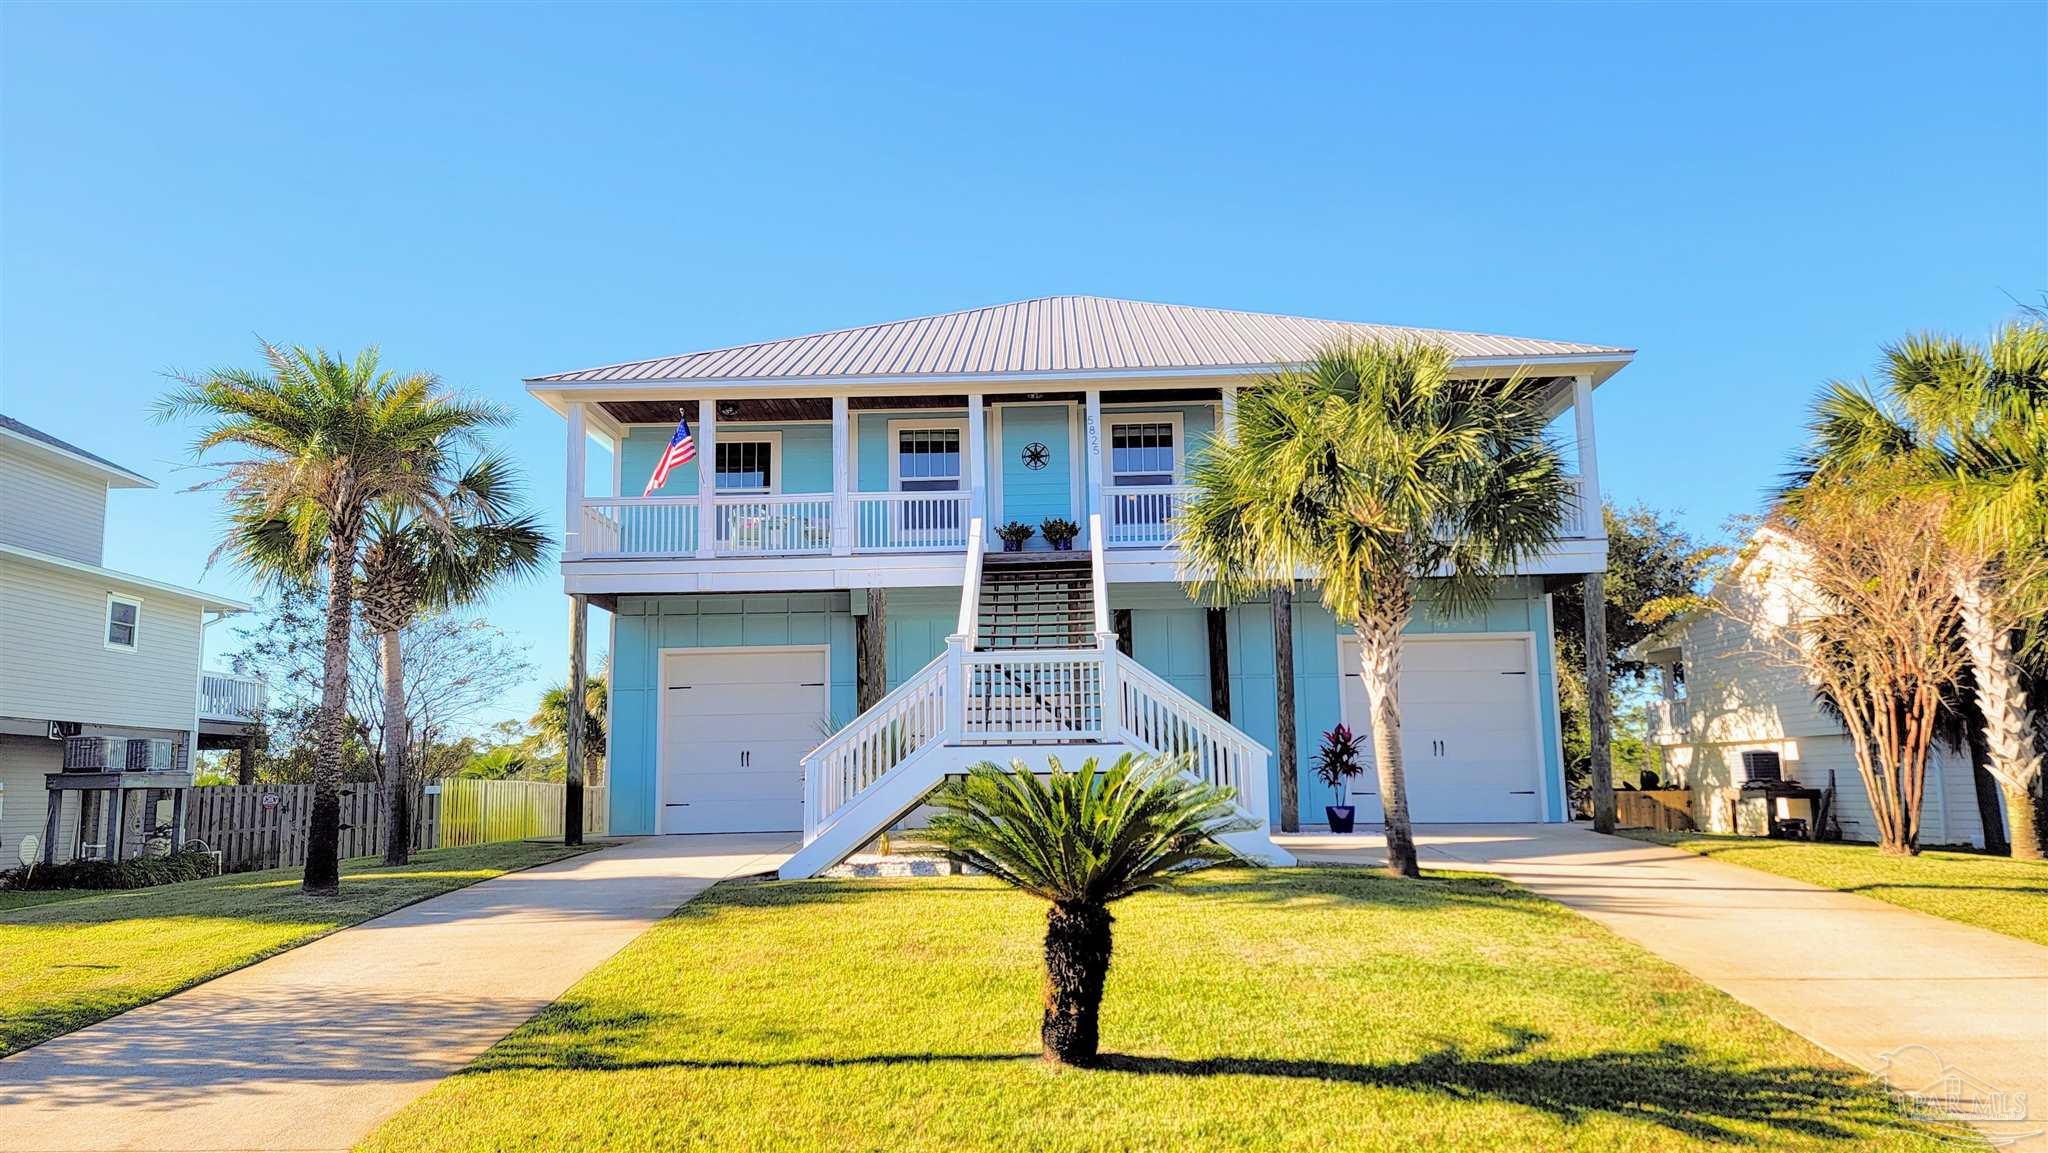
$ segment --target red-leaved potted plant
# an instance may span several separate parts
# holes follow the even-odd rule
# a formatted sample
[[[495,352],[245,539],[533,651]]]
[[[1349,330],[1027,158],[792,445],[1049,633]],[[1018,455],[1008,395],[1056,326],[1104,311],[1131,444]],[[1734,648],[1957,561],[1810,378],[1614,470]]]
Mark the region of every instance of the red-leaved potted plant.
[[[1315,775],[1342,800],[1346,795],[1345,786],[1349,779],[1363,773],[1362,744],[1345,724],[1339,723],[1324,734],[1314,766]],[[1325,807],[1331,833],[1349,834],[1354,831],[1355,807],[1349,804],[1332,804]]]

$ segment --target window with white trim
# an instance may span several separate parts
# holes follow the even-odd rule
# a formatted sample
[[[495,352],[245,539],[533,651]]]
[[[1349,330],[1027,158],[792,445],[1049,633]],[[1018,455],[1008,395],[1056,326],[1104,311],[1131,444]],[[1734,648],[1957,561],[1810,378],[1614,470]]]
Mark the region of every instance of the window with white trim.
[[[1149,420],[1140,422],[1112,422],[1110,434],[1112,484],[1118,487],[1168,486],[1177,483],[1178,457],[1175,423],[1161,420]]]
[[[107,648],[133,651],[137,646],[139,628],[140,606],[139,600],[109,593],[107,603],[107,612],[104,642]]]
[[[956,427],[907,427],[896,430],[896,461],[898,490],[906,492],[958,492],[962,487],[962,431]]]
[[[764,439],[721,439],[715,441],[716,461],[716,487],[719,492],[742,493],[767,493],[773,491],[774,442]]]

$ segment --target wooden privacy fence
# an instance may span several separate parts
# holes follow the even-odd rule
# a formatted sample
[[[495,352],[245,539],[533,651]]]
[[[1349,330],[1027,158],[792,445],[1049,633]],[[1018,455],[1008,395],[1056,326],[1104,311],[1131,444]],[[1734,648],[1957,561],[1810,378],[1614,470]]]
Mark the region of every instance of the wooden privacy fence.
[[[1688,831],[1696,827],[1690,812],[1691,795],[1688,790],[1679,789],[1661,790],[1616,790],[1617,826],[1625,828],[1647,828],[1659,831]]]
[[[534,838],[557,838],[563,835],[564,785],[557,782],[467,779],[458,778],[439,781],[441,846],[458,846]],[[599,835],[608,830],[606,789],[584,788],[584,834]]]
[[[313,790],[310,784],[196,787],[192,789],[185,836],[222,853],[226,873],[304,864]],[[425,783],[414,795],[412,848],[421,849],[562,835],[563,785],[558,783],[455,779]],[[381,787],[371,782],[344,784],[341,800],[340,855],[345,858],[383,854],[384,807]],[[603,834],[608,827],[605,789],[585,789],[585,834]]]

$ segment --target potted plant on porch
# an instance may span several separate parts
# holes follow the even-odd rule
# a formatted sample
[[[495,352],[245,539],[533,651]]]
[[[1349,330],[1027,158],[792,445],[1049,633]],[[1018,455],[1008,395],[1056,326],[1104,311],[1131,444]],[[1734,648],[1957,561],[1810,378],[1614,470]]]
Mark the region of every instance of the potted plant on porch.
[[[1016,521],[1011,521],[997,528],[996,533],[1003,543],[1004,552],[1017,552],[1022,551],[1024,544],[1036,532],[1032,526]]]
[[[1073,521],[1053,516],[1042,521],[1038,530],[1053,550],[1060,551],[1070,551],[1079,532],[1079,526]]]
[[[1314,767],[1317,778],[1334,792],[1340,801],[1346,796],[1345,782],[1364,771],[1361,759],[1362,744],[1345,724],[1339,723],[1324,734]],[[1331,833],[1348,834],[1354,831],[1355,807],[1349,804],[1332,804],[1325,807]]]

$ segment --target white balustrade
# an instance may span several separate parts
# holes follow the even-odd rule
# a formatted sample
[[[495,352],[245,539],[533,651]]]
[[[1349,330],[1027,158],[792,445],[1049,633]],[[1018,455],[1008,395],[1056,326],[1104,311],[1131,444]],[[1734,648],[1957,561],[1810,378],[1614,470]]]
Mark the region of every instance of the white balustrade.
[[[829,553],[832,545],[831,515],[833,498],[830,494],[779,495],[769,494],[749,496],[715,496],[716,526],[715,554],[721,556],[744,556]]]
[[[1168,486],[1106,486],[1103,491],[1103,506],[1106,514],[1108,543],[1113,546],[1166,546],[1174,542],[1175,522],[1191,490],[1187,485]]]
[[[1105,733],[1105,656],[1100,650],[1001,650],[966,653],[961,657],[962,696],[961,736],[966,740],[984,744],[1070,740],[1100,740]]]
[[[206,718],[245,721],[258,719],[264,709],[267,693],[266,687],[260,679],[211,670],[202,672],[199,699],[199,714]]]
[[[948,551],[967,547],[970,494],[962,492],[886,492],[849,494],[854,526],[853,549],[858,552]]]
[[[806,843],[848,803],[945,733],[947,726],[947,656],[942,654],[802,760],[806,793],[805,836]]]
[[[595,498],[583,500],[581,548],[584,557],[637,556],[688,556],[696,551],[698,532],[698,503],[695,497],[656,497],[632,498]]]
[[[1673,744],[1683,743],[1689,737],[1689,705],[1686,699],[1660,699],[1650,702],[1649,716],[1652,740],[1658,743]]]
[[[1125,739],[1150,753],[1189,758],[1189,773],[1213,786],[1234,791],[1238,805],[1252,818],[1263,822],[1268,816],[1266,789],[1270,752],[1232,725],[1134,660],[1124,659],[1118,662],[1120,728]]]

